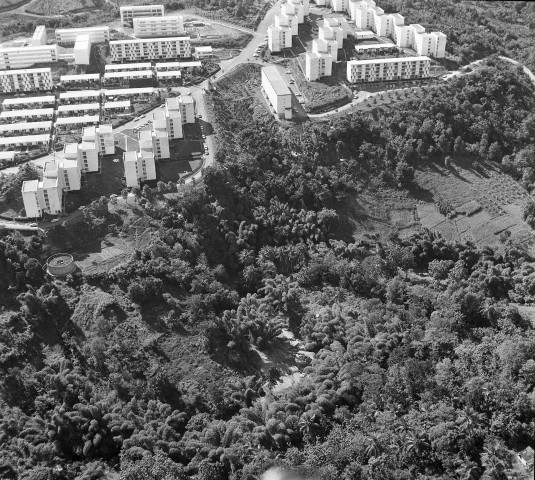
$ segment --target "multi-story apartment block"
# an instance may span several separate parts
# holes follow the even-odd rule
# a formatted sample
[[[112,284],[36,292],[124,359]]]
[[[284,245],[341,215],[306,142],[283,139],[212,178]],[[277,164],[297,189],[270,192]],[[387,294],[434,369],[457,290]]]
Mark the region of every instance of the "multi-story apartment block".
[[[318,38],[328,40],[336,40],[339,47],[341,47],[343,43],[344,33],[341,27],[337,26],[332,27],[330,26],[323,26],[318,28]]]
[[[30,46],[34,47],[37,46],[45,45],[47,44],[47,40],[46,27],[43,25],[39,25],[41,26],[37,26],[30,41]]]
[[[350,29],[348,21],[344,18],[325,17],[323,25],[325,27],[329,27],[333,28],[337,27],[341,28],[342,32],[342,40],[347,38]]]
[[[336,12],[342,12],[347,11],[348,7],[348,0],[331,0],[331,6],[333,11]]]
[[[275,16],[275,26],[280,27],[290,27],[292,35],[298,35],[298,17],[294,14],[289,14],[281,13]]]
[[[40,91],[52,90],[53,86],[51,68],[38,68],[36,69],[10,70],[6,71],[0,71],[0,90],[5,93],[15,92]]]
[[[59,159],[57,162],[46,162],[43,171],[43,178],[57,178],[60,185],[64,192],[80,190],[81,186],[81,168],[76,155],[74,158],[68,158],[69,153],[65,153],[66,149],[73,147],[77,150],[78,144],[74,143],[75,144],[66,144],[64,147],[64,158]]]
[[[307,52],[305,55],[305,75],[308,81],[314,81],[319,79],[325,76],[332,76],[332,64],[333,60],[330,54],[323,53]]]
[[[134,6],[124,6],[120,7],[120,14],[121,22],[123,26],[133,26],[133,21],[135,18],[148,17],[162,17],[164,14],[164,9],[163,5],[138,5]]]
[[[106,84],[120,83],[121,81],[128,80],[153,79],[154,73],[152,69],[148,70],[134,71],[110,72],[106,72],[103,77],[103,83]]]
[[[32,180],[23,182],[22,189],[22,196],[27,217],[34,218],[41,217],[43,213],[56,214],[62,213],[63,209],[63,190],[60,185],[58,178],[52,178],[44,177],[43,180]]]
[[[327,54],[331,55],[333,63],[338,61],[338,53],[339,45],[337,41],[332,39],[331,40],[323,39],[315,39],[312,43],[312,52],[320,54]]]
[[[185,95],[182,95],[179,97],[168,98],[166,101],[166,106],[169,111],[180,110],[181,115],[182,119],[182,123],[195,123],[195,103],[193,97],[189,94]]]
[[[189,58],[192,56],[191,41],[189,37],[182,37],[156,38],[147,39],[127,40],[110,41],[110,52],[112,61],[117,62],[143,60],[157,60],[170,59]]]
[[[156,179],[155,159],[152,150],[146,149],[141,149],[138,151],[127,151],[123,153],[123,157],[126,185],[129,187],[139,186],[140,182]]]
[[[96,26],[94,27],[68,28],[64,29],[56,29],[55,34],[56,44],[64,46],[69,45],[73,45],[79,35],[89,35],[92,44],[103,43],[110,41],[110,31],[109,26]]]
[[[298,23],[304,23],[304,9],[303,5],[299,2],[297,3],[289,2],[281,5],[281,13],[288,15],[296,15]]]
[[[84,74],[64,75],[60,76],[60,82],[62,86],[66,88],[74,86],[92,86],[95,88],[99,88],[100,84],[100,73],[95,73],[93,74]]]
[[[384,81],[409,80],[410,79],[424,78],[429,76],[430,58],[423,56],[416,57],[382,58],[352,61],[347,62],[347,80],[351,83],[358,83]]]
[[[91,42],[90,37],[87,33],[82,35],[79,35],[76,39],[73,50],[74,62],[78,65],[89,65],[90,61]]]
[[[99,90],[80,90],[78,91],[73,91],[61,92],[59,96],[59,100],[60,104],[67,104],[90,103],[99,102],[101,94]]]
[[[173,37],[183,35],[185,35],[183,17],[176,15],[170,15],[168,16],[145,17],[135,18],[134,17],[133,24],[134,35],[138,38],[152,38]]]
[[[138,133],[139,145],[140,149],[145,150],[152,150],[155,160],[166,159],[170,159],[169,139],[166,127],[165,114],[163,115],[155,115],[152,130],[143,130]],[[164,113],[160,111],[159,114]]]
[[[284,116],[287,120],[292,118],[291,97],[291,92],[287,85],[280,74],[278,69],[276,66],[262,67],[261,76],[261,83],[268,100],[274,109],[276,114],[280,116]]]
[[[95,127],[87,127],[83,129],[82,137],[82,141],[89,142],[94,142],[96,145],[97,152],[103,155],[110,155],[115,153],[115,143],[112,125],[106,124],[102,124]]]
[[[272,25],[268,29],[268,48],[272,53],[279,52],[283,49],[292,47],[292,32],[290,27],[283,27]]]
[[[55,45],[45,45],[18,47],[14,47],[0,48],[0,69],[19,69],[31,66],[36,63],[50,63],[58,61],[58,47]]]
[[[167,133],[170,139],[178,139],[183,138],[183,128],[182,124],[186,122],[183,120],[182,111],[182,107],[176,98],[169,98],[166,100],[165,113],[166,127]],[[154,118],[159,117],[161,120],[161,115],[158,115]]]

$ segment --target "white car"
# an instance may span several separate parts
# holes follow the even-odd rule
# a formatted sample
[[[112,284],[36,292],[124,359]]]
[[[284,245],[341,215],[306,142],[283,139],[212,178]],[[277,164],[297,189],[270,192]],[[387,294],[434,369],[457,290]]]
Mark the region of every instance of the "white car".
[[[36,223],[32,223],[28,226],[33,227],[38,227],[38,224]]]
[[[60,221],[59,220],[59,218],[55,218],[50,221],[53,223]]]

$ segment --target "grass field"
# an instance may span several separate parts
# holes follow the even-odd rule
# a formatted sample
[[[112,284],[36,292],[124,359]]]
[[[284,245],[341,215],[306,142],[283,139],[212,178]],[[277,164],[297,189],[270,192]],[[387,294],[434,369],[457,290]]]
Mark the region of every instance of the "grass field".
[[[0,13],[5,12],[12,10],[29,3],[31,1],[29,0],[0,0]]]
[[[65,14],[71,12],[78,12],[100,8],[100,7],[103,2],[98,0],[57,0],[51,1],[37,0],[33,0],[26,9],[27,12],[39,15],[54,15]]]

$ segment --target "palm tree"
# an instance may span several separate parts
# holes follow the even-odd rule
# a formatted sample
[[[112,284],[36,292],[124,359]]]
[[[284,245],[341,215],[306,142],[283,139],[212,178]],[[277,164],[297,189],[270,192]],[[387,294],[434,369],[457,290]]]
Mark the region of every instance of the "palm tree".
[[[504,471],[512,466],[509,457],[509,452],[496,441],[495,442],[485,447],[481,456],[481,462],[489,476],[493,480],[505,480],[507,476]]]
[[[365,452],[369,459],[379,457],[384,450],[383,446],[380,442],[377,436],[373,435],[372,434],[368,440],[368,444]]]
[[[412,431],[406,438],[404,443],[405,451],[408,455],[412,452],[419,457],[427,450],[431,448],[430,444],[428,443],[426,435],[422,435],[418,433],[414,434]]]

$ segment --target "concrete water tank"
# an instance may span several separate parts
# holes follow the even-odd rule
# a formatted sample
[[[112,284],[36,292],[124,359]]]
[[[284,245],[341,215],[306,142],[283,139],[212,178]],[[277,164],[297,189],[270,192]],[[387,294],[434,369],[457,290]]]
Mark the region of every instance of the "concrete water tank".
[[[59,253],[48,258],[47,263],[47,272],[51,275],[57,277],[65,276],[71,273],[76,269],[76,265],[71,254]]]

